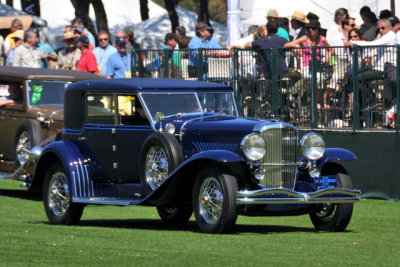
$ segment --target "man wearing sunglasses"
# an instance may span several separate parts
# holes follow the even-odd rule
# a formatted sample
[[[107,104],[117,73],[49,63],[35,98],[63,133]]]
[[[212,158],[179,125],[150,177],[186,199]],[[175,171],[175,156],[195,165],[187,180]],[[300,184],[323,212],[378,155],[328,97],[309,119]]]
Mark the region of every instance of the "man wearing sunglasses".
[[[111,46],[110,41],[109,35],[108,33],[104,31],[100,31],[98,37],[99,42],[99,46],[95,48],[93,52],[96,58],[96,59],[98,66],[97,66],[99,70],[101,75],[106,75],[107,71],[107,62],[109,57],[113,54],[117,52],[117,50],[115,47]]]

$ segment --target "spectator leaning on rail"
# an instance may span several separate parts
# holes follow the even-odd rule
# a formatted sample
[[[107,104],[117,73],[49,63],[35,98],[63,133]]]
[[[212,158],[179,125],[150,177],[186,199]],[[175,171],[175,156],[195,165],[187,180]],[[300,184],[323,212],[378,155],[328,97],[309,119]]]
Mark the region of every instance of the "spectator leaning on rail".
[[[105,76],[107,72],[107,62],[109,57],[113,54],[117,52],[117,49],[110,44],[110,38],[108,33],[104,31],[100,31],[98,37],[99,43],[100,45],[93,50],[94,55],[95,55],[98,66],[97,66],[99,70],[101,75]]]
[[[259,49],[257,56],[258,62],[258,68],[259,76],[268,79],[272,78],[273,69],[275,69],[278,78],[282,77],[287,71],[287,67],[285,61],[285,52],[283,48],[288,41],[284,38],[277,35],[278,29],[278,25],[277,21],[271,21],[266,24],[268,34],[266,37],[250,42],[246,43],[244,47],[246,48]],[[273,66],[273,57],[272,48],[280,48],[277,52],[276,66]]]
[[[81,53],[81,57],[77,64],[77,70],[81,71],[94,73],[98,73],[96,58],[93,53],[89,48],[89,40],[87,36],[81,36],[76,40],[76,44],[79,49],[80,49]]]
[[[392,25],[389,19],[383,19],[378,21],[378,25],[380,33],[380,38],[373,41],[354,41],[352,40],[345,42],[346,47],[352,45],[367,46],[381,46],[377,48],[370,49],[366,56],[367,56],[367,60],[371,61],[372,68],[359,74],[359,80],[369,81],[382,79],[384,76],[384,67],[387,62],[395,64],[394,57],[395,53],[393,51],[390,47],[383,47],[388,46],[395,45],[396,38],[396,34],[392,30]]]
[[[107,78],[131,78],[131,55],[126,53],[126,41],[124,37],[118,37],[120,38],[116,38],[115,43],[116,49],[117,47],[117,52],[116,52],[109,57],[107,64],[107,70],[106,74]]]
[[[14,54],[12,66],[15,67],[23,67],[40,68],[40,60],[41,60],[39,48],[36,46],[38,39],[36,33],[32,30],[30,30],[24,33],[24,43],[15,49]]]
[[[68,31],[64,33],[64,38],[60,40],[65,43],[65,48],[59,51],[58,56],[58,68],[62,69],[75,70],[78,62],[81,56],[81,52],[75,45],[74,40],[75,36],[74,35],[71,31]]]
[[[191,50],[189,53],[189,66],[188,64],[189,77],[193,78],[197,76],[197,68],[202,68],[202,73],[207,73],[208,63],[207,56],[213,56],[219,53],[219,51],[215,51],[209,50],[203,51],[203,58],[202,63],[198,62],[197,59],[198,53],[197,49],[219,49],[221,48],[216,39],[212,37],[213,31],[212,27],[203,22],[200,22],[195,25],[196,36],[192,37],[192,38],[188,45]]]
[[[126,37],[126,52],[131,55],[132,51],[141,49],[141,47],[137,42],[136,44],[134,35],[135,37],[134,31],[128,29],[124,30]]]
[[[188,45],[192,37],[186,36],[186,28],[183,26],[178,26],[176,29],[175,34],[177,37],[177,42],[180,49],[184,49],[188,48]]]

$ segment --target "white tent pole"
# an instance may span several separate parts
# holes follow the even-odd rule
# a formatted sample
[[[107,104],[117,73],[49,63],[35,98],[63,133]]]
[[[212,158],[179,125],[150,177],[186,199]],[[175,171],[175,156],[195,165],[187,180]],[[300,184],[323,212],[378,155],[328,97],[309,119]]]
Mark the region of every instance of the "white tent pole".
[[[240,0],[228,0],[227,3],[228,10],[227,13],[228,14],[227,18],[228,38],[228,45],[240,39],[241,37],[240,16]]]

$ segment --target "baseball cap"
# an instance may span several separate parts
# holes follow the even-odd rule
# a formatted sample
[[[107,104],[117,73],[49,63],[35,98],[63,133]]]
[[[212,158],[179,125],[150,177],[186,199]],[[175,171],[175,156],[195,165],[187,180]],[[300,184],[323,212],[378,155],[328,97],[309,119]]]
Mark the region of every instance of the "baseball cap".
[[[87,36],[80,36],[77,40],[76,42],[81,42],[85,45],[89,45],[89,40]]]
[[[126,41],[124,37],[118,37],[117,39],[116,37],[115,44],[118,45],[125,45],[126,43]]]
[[[76,32],[82,33],[83,32],[83,28],[80,26],[73,28],[73,32],[78,31]]]
[[[17,38],[23,40],[24,38],[24,34],[21,32],[17,32],[17,34],[16,32],[12,38],[15,39]]]

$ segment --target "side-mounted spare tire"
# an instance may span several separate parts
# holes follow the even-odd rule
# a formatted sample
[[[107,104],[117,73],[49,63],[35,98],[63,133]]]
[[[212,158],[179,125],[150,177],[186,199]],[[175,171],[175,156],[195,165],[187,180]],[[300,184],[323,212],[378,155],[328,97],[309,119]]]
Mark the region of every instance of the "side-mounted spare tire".
[[[31,119],[26,119],[21,123],[17,129],[14,141],[14,161],[16,166],[18,167],[24,164],[28,160],[29,154],[30,149],[36,146],[40,145],[43,140],[43,132],[42,127],[38,121]]]
[[[173,172],[183,161],[183,155],[181,147],[175,136],[165,132],[154,132],[146,139],[140,153],[139,169],[140,179],[146,194],[150,193],[157,189],[161,185],[171,172]]]

